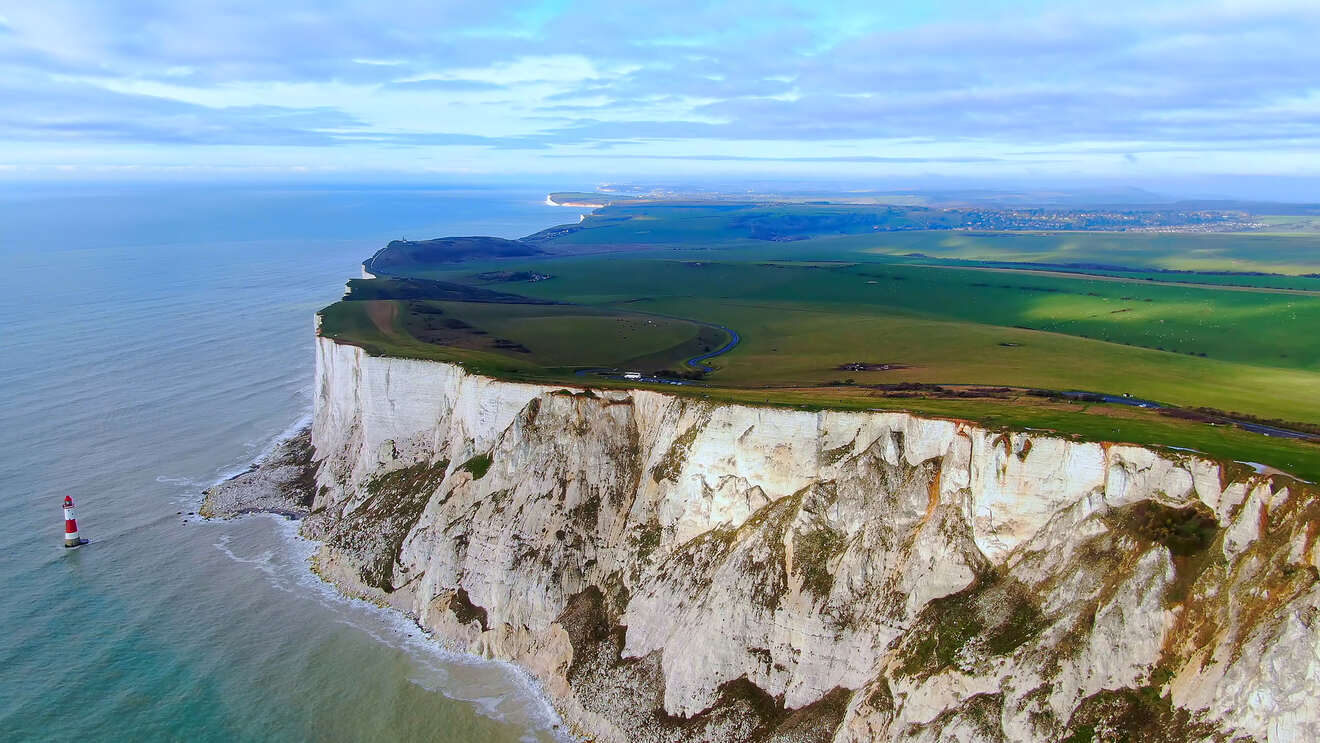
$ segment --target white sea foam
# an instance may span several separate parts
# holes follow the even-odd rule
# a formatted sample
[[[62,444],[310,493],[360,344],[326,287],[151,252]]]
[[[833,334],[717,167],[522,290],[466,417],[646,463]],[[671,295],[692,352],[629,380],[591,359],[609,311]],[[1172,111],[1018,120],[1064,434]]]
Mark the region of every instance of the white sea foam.
[[[336,614],[339,620],[384,645],[405,652],[425,671],[408,678],[419,687],[457,701],[471,704],[480,714],[495,721],[523,726],[531,730],[525,740],[538,740],[531,732],[540,732],[558,741],[573,741],[544,692],[539,681],[514,663],[489,659],[448,649],[431,633],[400,612],[346,596],[311,571],[311,561],[321,544],[299,534],[300,522],[275,514],[253,513],[239,518],[267,519],[274,525],[279,546],[248,556],[234,551],[230,534],[220,533],[214,546],[233,561],[250,565],[266,574],[271,585],[279,590],[307,596]],[[278,444],[290,438],[310,422],[310,411],[272,440],[249,467],[260,463]],[[474,678],[470,670],[459,680],[451,671],[456,667],[472,669],[485,678]],[[228,522],[208,522],[198,519],[203,524],[222,526]]]
[[[254,456],[246,459],[245,463],[232,465],[219,469],[215,477],[203,485],[203,489],[224,482],[248,471],[270,458],[277,448],[311,424],[313,413],[309,404],[304,413],[288,426],[277,434],[260,441],[246,443],[247,448],[259,450]],[[310,396],[310,386],[306,389]]]

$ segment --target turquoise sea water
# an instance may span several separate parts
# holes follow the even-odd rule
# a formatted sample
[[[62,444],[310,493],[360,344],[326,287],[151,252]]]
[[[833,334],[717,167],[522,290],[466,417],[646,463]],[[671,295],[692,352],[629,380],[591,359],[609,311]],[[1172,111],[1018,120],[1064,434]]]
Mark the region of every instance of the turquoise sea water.
[[[553,716],[525,678],[510,667],[441,652],[402,617],[341,598],[306,570],[311,545],[295,537],[296,525],[266,515],[213,524],[194,518],[202,488],[244,467],[310,410],[313,312],[336,299],[363,259],[390,238],[464,234],[524,235],[577,214],[544,206],[542,190],[135,186],[0,187],[0,319],[0,740],[338,741],[342,740],[553,741]],[[78,550],[63,550],[60,498],[75,497],[82,534],[92,543]]]

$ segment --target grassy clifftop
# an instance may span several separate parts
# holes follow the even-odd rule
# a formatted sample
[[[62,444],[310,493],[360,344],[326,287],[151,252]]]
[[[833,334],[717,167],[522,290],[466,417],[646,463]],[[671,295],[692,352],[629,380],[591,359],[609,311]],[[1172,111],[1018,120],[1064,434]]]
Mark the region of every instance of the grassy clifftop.
[[[864,231],[865,223],[889,213],[882,208],[808,204],[668,203],[638,202],[600,208],[580,224],[547,230],[526,241],[468,238],[390,244],[369,262],[390,264],[391,279],[352,281],[350,299],[325,310],[322,334],[375,353],[462,362],[482,374],[576,384],[639,384],[580,375],[592,367],[699,377],[685,360],[723,346],[736,330],[742,341],[728,353],[702,363],[714,368],[699,384],[677,392],[762,404],[901,409],[1022,428],[1049,428],[1101,440],[1186,447],[1320,477],[1320,444],[1282,440],[1140,408],[1041,397],[1032,390],[1081,391],[1131,396],[1185,409],[1208,408],[1309,427],[1320,421],[1320,292],[1320,236],[1068,232]],[[888,223],[911,217],[911,210],[897,210]],[[1291,274],[1268,273],[1285,265]]]

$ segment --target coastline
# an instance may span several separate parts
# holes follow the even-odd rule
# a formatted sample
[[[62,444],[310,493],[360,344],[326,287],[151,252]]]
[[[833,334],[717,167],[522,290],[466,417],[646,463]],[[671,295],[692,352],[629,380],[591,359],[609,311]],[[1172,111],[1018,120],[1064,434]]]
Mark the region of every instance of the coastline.
[[[422,625],[416,615],[373,599],[327,576],[320,568],[326,556],[326,542],[304,529],[316,491],[315,474],[317,469],[311,439],[312,412],[308,411],[274,437],[245,469],[235,474],[225,473],[202,492],[202,501],[196,512],[202,523],[215,525],[241,518],[273,518],[281,542],[295,553],[300,565],[297,583],[319,594],[323,601],[341,602],[368,610],[399,636],[393,640],[366,629],[375,641],[403,647],[413,657],[427,656],[447,664],[480,664],[501,669],[517,681],[512,691],[532,706],[530,721],[556,740],[573,743],[584,739],[571,734],[541,681],[516,662],[475,654]],[[506,721],[487,697],[469,698],[452,695],[440,689],[430,689],[450,699],[475,705],[484,715],[498,721]],[[249,561],[230,552],[223,537],[216,547],[238,562]]]
[[[609,205],[608,200],[579,200],[557,201],[553,198],[553,194],[547,194],[544,204],[548,206],[560,207],[583,208],[599,209]]]
[[[489,378],[448,363],[378,357],[324,338],[318,340],[316,442],[322,461],[316,525],[328,534],[317,569],[342,591],[415,614],[448,645],[516,662],[538,678],[572,732],[596,740],[747,740],[753,727],[775,741],[779,726],[809,724],[814,732],[801,739],[867,740],[958,715],[961,683],[1004,689],[1006,739],[1022,739],[1035,724],[1019,702],[1049,683],[1051,725],[1062,734],[1091,714],[1105,688],[1137,695],[1154,667],[1178,669],[1163,694],[1170,715],[1191,714],[1229,730],[1258,731],[1265,714],[1230,714],[1254,688],[1275,688],[1291,731],[1310,723],[1287,686],[1306,659],[1284,649],[1302,644],[1306,631],[1273,643],[1265,616],[1289,616],[1308,601],[1309,519],[1318,494],[1301,483],[1189,454],[1074,440],[1048,432],[1007,433],[966,422],[883,412],[783,410],[705,401],[649,390],[582,390]],[[940,608],[1001,585],[1025,602],[1027,586],[1047,591],[1022,643],[998,651],[973,645],[965,669],[926,655],[920,638],[945,631]],[[1165,624],[1165,598],[1182,601],[1184,614],[1223,630],[1211,666],[1164,653],[1163,641],[1139,641],[1112,652],[1111,633],[1156,638],[1144,630]],[[1205,600],[1180,599],[1172,550],[1224,557],[1235,569],[1206,575]],[[1242,588],[1259,571],[1278,569],[1299,582],[1262,608]],[[1085,629],[1080,642],[1098,650],[1074,656],[1058,633],[1091,613],[1123,618],[1122,626]],[[1144,527],[1146,512],[1195,527],[1196,544],[1168,546]],[[1064,579],[1099,580],[1102,573],[1126,588],[1059,603]],[[1238,640],[1279,667],[1263,677],[1231,651]],[[822,531],[848,546],[823,563],[813,541]],[[880,606],[881,616],[840,613],[860,604]],[[1254,616],[1250,623],[1221,626],[1217,616]],[[866,572],[878,555],[887,565],[882,575]],[[1101,572],[1080,554],[1104,555]],[[736,617],[738,635],[724,634],[728,616]],[[894,553],[868,545],[911,544]],[[1252,531],[1266,512],[1272,529]]]

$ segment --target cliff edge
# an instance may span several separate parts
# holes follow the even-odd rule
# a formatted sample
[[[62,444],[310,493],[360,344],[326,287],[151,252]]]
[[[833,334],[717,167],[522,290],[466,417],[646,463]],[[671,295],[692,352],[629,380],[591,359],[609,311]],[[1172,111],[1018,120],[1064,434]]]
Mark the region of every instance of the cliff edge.
[[[1314,486],[1187,454],[997,430],[899,413],[812,412],[711,403],[649,391],[586,391],[481,378],[451,364],[368,356],[359,349],[318,337],[313,429],[317,493],[303,531],[325,541],[315,567],[344,591],[401,609],[461,649],[517,662],[539,678],[570,726],[596,740],[991,741],[1058,740],[1320,740],[1320,554],[1320,499]]]

